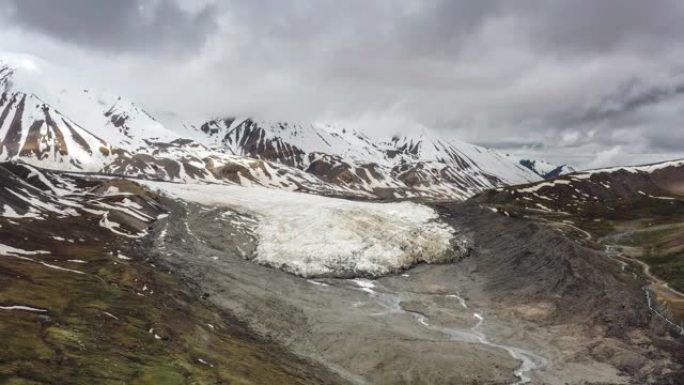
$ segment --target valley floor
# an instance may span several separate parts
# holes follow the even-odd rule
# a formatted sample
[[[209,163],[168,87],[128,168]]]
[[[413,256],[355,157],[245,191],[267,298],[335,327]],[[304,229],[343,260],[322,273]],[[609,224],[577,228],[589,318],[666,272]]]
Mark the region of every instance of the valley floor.
[[[17,384],[401,384],[544,384],[553,385],[626,384],[683,385],[684,339],[654,313],[642,288],[643,281],[600,249],[589,247],[557,228],[530,220],[505,216],[473,203],[389,204],[342,201],[300,194],[287,208],[278,205],[285,192],[248,195],[257,190],[232,190],[228,202],[219,189],[208,194],[221,201],[209,206],[158,194],[128,180],[77,177],[14,164],[0,167],[2,211],[0,226],[0,383]],[[309,253],[300,259],[278,260],[280,246],[290,253],[303,237],[310,242]],[[258,258],[265,249],[272,258]],[[326,242],[332,231],[335,246]]]
[[[138,253],[152,255],[155,263],[169,268],[206,296],[211,303],[245,321],[255,331],[280,343],[297,354],[325,366],[354,384],[580,384],[667,383],[682,370],[674,352],[682,346],[664,328],[652,325],[651,314],[638,284],[619,271],[619,266],[606,259],[597,265],[578,256],[585,251],[556,233],[524,221],[511,220],[468,205],[437,206],[443,220],[471,232],[477,248],[472,255],[455,264],[420,265],[401,273],[377,279],[303,278],[244,259],[257,247],[251,232],[230,219],[229,209],[168,201],[164,204],[172,209],[170,217],[158,224]],[[606,269],[606,277],[578,277],[596,268]],[[606,299],[615,302],[596,313]],[[554,248],[560,250],[541,256]]]

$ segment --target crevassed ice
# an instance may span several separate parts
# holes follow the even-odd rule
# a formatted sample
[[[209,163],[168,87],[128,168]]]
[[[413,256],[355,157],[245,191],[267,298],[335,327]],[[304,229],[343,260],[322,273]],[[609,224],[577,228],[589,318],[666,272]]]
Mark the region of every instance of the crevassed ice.
[[[453,228],[439,221],[435,211],[427,206],[409,202],[393,203],[375,203],[352,201],[258,187],[245,187],[229,185],[194,185],[159,182],[141,181],[145,185],[161,191],[169,196],[202,204],[228,208],[259,218],[255,230],[258,240],[255,261],[306,277],[319,276],[331,276],[344,277],[367,275],[376,276],[398,271],[419,262],[439,262],[449,258]]]

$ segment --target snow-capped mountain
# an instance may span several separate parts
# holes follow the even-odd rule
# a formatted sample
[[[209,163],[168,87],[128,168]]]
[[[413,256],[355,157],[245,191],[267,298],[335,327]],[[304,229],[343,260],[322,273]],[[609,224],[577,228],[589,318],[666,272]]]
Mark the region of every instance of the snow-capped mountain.
[[[64,169],[80,169],[90,171],[97,171],[107,162],[107,158],[113,155],[111,145],[83,128],[79,124],[65,116],[34,94],[18,90],[13,87],[14,70],[7,66],[0,66],[0,145],[0,157],[5,160],[19,157],[34,160],[45,167]]]
[[[568,174],[576,171],[574,168],[568,165],[564,165],[556,166],[544,161],[527,159],[520,159],[519,162],[521,165],[529,169],[538,175],[545,179],[551,179],[557,177],[561,175]]]
[[[680,201],[684,196],[684,188],[682,182],[684,178],[684,160],[674,160],[647,165],[614,167],[576,172],[558,177],[554,179],[526,185],[509,186],[483,194],[476,199],[497,204],[511,204],[541,213],[559,213],[563,215],[594,212],[599,210],[608,212],[617,217],[624,215],[623,210],[632,210],[631,205],[653,209],[655,204],[664,205],[666,211],[669,205]]]
[[[299,169],[330,183],[341,185],[357,190],[366,191],[374,195],[394,198],[414,196],[447,196],[465,198],[482,190],[503,185],[525,183],[540,180],[538,175],[501,154],[485,148],[462,142],[448,141],[426,133],[418,137],[395,137],[389,140],[374,140],[358,130],[337,127],[327,124],[296,124],[285,122],[266,122],[245,118],[228,118],[209,121],[198,127],[207,137],[200,140],[208,146],[224,150],[239,156],[253,157]]]
[[[326,124],[308,124],[277,122],[264,122],[249,118],[231,118],[210,120],[182,133],[168,129],[139,106],[121,97],[76,86],[31,61],[13,60],[0,62],[0,161],[18,159],[45,168],[108,173],[116,175],[187,182],[222,182],[246,185],[251,184],[330,195],[388,199],[423,197],[437,199],[464,199],[486,189],[507,185],[533,182],[541,179],[540,174],[495,151],[463,142],[442,139],[427,132],[415,137],[396,137],[384,140],[372,138],[360,131]]]
[[[60,113],[73,119],[81,126],[89,130],[114,147],[130,151],[136,151],[144,144],[143,139],[153,139],[157,141],[170,141],[178,138],[179,134],[166,128],[143,109],[134,103],[122,97],[107,92],[97,91],[74,84],[77,80],[71,79],[54,69],[50,65],[38,62],[31,58],[12,58],[8,60],[0,56],[0,69],[4,70],[0,84],[0,92],[25,94],[39,99],[42,103],[58,109]]]

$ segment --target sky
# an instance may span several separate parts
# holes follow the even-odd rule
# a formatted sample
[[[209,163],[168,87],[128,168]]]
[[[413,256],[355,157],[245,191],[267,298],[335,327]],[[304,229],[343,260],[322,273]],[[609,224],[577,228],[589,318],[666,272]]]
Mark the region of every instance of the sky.
[[[486,145],[504,152],[539,158],[583,168],[642,163],[684,156],[684,2],[675,0],[553,0],[343,0],[0,0],[0,51],[34,55],[73,69],[84,83],[120,94],[137,102],[162,121],[201,121],[216,117],[245,115],[267,120],[330,122],[360,129],[372,136],[413,135],[429,129],[445,137]]]

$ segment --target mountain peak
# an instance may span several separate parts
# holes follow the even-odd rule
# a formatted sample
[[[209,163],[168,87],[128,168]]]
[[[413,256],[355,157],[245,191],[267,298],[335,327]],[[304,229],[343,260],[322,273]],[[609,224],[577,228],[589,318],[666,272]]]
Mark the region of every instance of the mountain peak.
[[[529,169],[541,177],[545,179],[550,179],[566,174],[571,173],[576,171],[572,166],[566,165],[555,166],[544,161],[527,159],[520,159],[519,162],[521,165]]]
[[[246,184],[254,183],[275,187],[329,194],[385,198],[401,198],[418,197],[464,199],[484,189],[540,180],[540,175],[494,150],[459,141],[445,139],[424,128],[414,136],[398,136],[380,140],[370,138],[364,130],[325,123],[309,123],[261,120],[251,117],[229,116],[209,120],[184,133],[173,132],[136,104],[120,96],[76,85],[72,79],[26,58],[15,58],[16,67],[6,64],[0,67],[0,77],[6,86],[0,105],[3,115],[0,127],[1,159],[25,158],[44,167],[88,170],[132,176],[190,181],[206,180]]]

